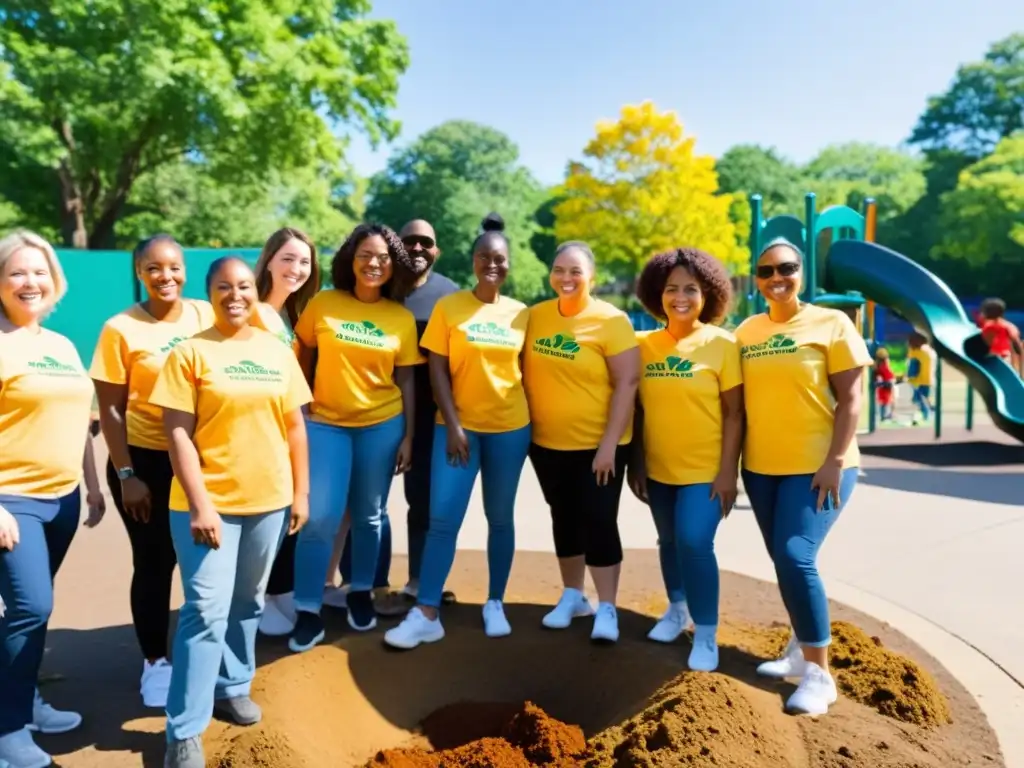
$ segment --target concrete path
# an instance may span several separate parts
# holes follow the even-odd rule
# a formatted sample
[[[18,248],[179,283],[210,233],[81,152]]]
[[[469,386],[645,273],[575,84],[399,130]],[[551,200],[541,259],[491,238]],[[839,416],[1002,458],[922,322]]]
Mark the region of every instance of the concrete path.
[[[926,428],[913,431],[887,432],[864,439],[866,475],[823,549],[820,564],[831,597],[885,621],[917,642],[952,672],[976,698],[999,736],[1008,767],[1024,768],[1024,622],[1024,603],[1018,595],[1024,580],[1024,447],[1008,444],[995,429],[949,435],[936,447]],[[774,582],[774,574],[751,512],[741,498],[741,505],[720,529],[716,544],[720,568]],[[518,550],[553,551],[549,518],[536,478],[528,462],[521,484],[516,516]],[[648,510],[626,490],[619,518],[624,547],[632,549],[656,547],[656,533]],[[459,541],[460,549],[485,549],[486,527],[478,484]],[[396,552],[407,552],[404,496],[400,479],[389,496]]]

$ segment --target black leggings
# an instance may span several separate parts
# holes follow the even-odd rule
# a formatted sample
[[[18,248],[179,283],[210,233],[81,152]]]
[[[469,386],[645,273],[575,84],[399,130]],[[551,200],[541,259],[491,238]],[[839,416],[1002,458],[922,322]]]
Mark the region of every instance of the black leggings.
[[[546,502],[550,506],[556,555],[560,558],[585,556],[586,565],[594,567],[617,566],[622,560],[622,549],[617,523],[618,512],[629,448],[625,446],[618,446],[615,457],[615,474],[605,486],[598,486],[592,465],[597,449],[564,451],[545,448],[534,443],[530,447],[530,457]]]
[[[265,595],[272,596],[283,595],[294,591],[294,567],[296,543],[298,534],[292,534],[284,537],[280,548],[274,560]]]
[[[136,476],[148,486],[150,493],[150,520],[146,523],[136,521],[124,511],[120,483],[112,460],[107,463],[107,480],[111,495],[126,528],[133,554],[133,574],[130,597],[134,628],[142,653],[147,660],[165,658],[168,652],[169,615],[173,574],[177,562],[169,528],[169,496],[173,472],[168,452],[129,446],[129,453]]]

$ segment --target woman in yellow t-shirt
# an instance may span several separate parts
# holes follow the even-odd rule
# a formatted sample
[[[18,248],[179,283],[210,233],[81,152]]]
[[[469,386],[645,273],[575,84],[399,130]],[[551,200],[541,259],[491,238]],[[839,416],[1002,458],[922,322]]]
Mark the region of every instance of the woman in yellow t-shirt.
[[[324,625],[320,616],[328,567],[343,513],[347,508],[351,517],[353,576],[347,599],[347,621],[354,630],[367,632],[377,625],[371,592],[381,544],[381,521],[393,476],[405,471],[410,464],[414,413],[413,366],[422,362],[413,314],[399,303],[415,279],[403,243],[390,228],[373,223],[357,226],[335,255],[332,265],[332,289],[322,291],[310,301],[295,327],[299,360],[314,389],[308,427],[312,456],[310,521],[297,539],[295,559],[295,603],[297,620],[288,645],[295,653],[309,650],[324,638]]]
[[[67,283],[53,248],[33,232],[17,231],[0,240],[0,538],[0,598],[6,609],[0,630],[0,765],[50,765],[51,758],[35,744],[31,731],[62,732],[77,728],[82,716],[72,712],[58,712],[38,698],[36,681],[46,642],[47,626],[53,604],[53,580],[77,530],[81,506],[80,483],[85,478],[91,525],[102,512],[103,502],[95,472],[89,431],[94,390],[72,341],[40,325],[67,290]]]
[[[294,327],[300,315],[314,295],[320,290],[320,272],[315,244],[303,231],[293,228],[282,228],[271,234],[263,248],[254,269],[259,302],[253,324],[273,333],[291,347],[294,342]],[[275,560],[266,592],[266,601],[259,629],[261,633],[270,636],[290,635],[295,623],[295,611],[293,598],[295,535],[289,535],[285,539]]]
[[[725,316],[732,294],[728,272],[714,256],[694,248],[679,248],[650,258],[637,283],[637,295],[650,314],[666,323],[665,328],[640,335],[641,376],[629,473],[632,490],[651,507],[657,528],[662,574],[671,605],[647,637],[658,642],[674,642],[693,618],[694,640],[688,662],[691,669],[709,672],[718,667],[717,631],[720,577],[713,543],[720,521],[729,514],[736,498],[743,425],[743,392],[738,345],[732,334],[714,325]]]
[[[255,669],[255,639],[272,562],[284,536],[301,528],[308,516],[308,449],[302,408],[312,397],[294,354],[273,335],[249,324],[258,300],[253,272],[241,258],[229,256],[212,262],[206,284],[215,317],[213,326],[174,347],[154,385],[149,402],[161,407],[174,474],[170,497],[170,529],[180,568],[185,600],[180,612],[174,644],[174,662],[166,709],[167,766],[205,765],[201,738],[215,711],[242,726],[259,722],[263,713],[249,696]]]
[[[795,713],[824,714],[838,696],[828,669],[827,649],[831,639],[828,604],[815,560],[826,535],[852,495],[858,478],[859,454],[855,437],[861,406],[863,370],[873,362],[851,319],[843,312],[800,302],[803,253],[789,242],[779,239],[768,244],[759,255],[755,275],[757,287],[767,302],[768,311],[746,319],[735,332],[740,345],[747,424],[743,454],[743,481],[766,546],[773,560],[780,589],[793,626],[793,636],[782,658],[762,664],[757,671],[765,676],[801,678],[801,682],[786,704]]]
[[[639,352],[634,330],[624,312],[590,294],[595,275],[594,255],[587,244],[573,240],[557,247],[549,281],[558,297],[532,306],[524,355],[524,379],[533,429],[530,457],[552,517],[554,543],[565,590],[555,608],[542,619],[546,628],[567,628],[574,618],[595,615],[591,639],[603,642],[616,642],[619,634],[615,604],[622,558],[617,518],[632,431],[633,409],[639,378]],[[596,614],[583,589],[588,566],[600,600]]]
[[[108,448],[107,483],[127,531],[133,557],[133,573],[130,597],[134,629],[144,660],[139,690],[145,707],[165,708],[171,672],[167,646],[172,580],[177,562],[169,529],[169,497],[173,472],[163,429],[161,409],[148,403],[149,396],[171,348],[213,324],[212,309],[208,302],[182,299],[186,273],[182,249],[170,235],[158,235],[139,242],[133,253],[136,276],[146,291],[146,299],[109,319],[102,328],[89,371],[96,388],[101,428]]]
[[[443,587],[454,561],[458,534],[466,514],[477,475],[481,475],[488,528],[489,595],[483,609],[484,632],[489,637],[507,636],[512,631],[502,605],[515,551],[514,514],[518,485],[530,445],[530,416],[519,365],[528,323],[528,310],[524,304],[499,293],[509,271],[510,247],[501,218],[491,213],[472,248],[476,287],[443,297],[434,308],[420,344],[429,351],[432,387],[439,409],[433,442],[429,524],[423,557],[417,602],[400,625],[386,633],[385,642],[392,646],[407,649],[445,637],[439,616]]]

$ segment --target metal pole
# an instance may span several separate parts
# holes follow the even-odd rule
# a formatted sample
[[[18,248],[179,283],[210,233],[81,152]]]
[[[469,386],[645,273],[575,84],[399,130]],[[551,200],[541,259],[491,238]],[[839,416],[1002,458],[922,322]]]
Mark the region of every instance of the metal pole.
[[[812,192],[805,195],[805,242],[804,247],[806,260],[805,271],[807,278],[807,284],[805,288],[805,301],[813,303],[817,294],[817,274],[816,243],[817,245],[815,194]]]
[[[941,360],[937,360],[935,374],[936,392],[936,396],[934,404],[934,435],[936,440],[941,439],[942,419],[942,372],[943,366]]]
[[[756,263],[761,247],[761,236],[764,223],[763,212],[762,195],[754,193],[750,196],[751,218],[751,226],[749,239],[750,253],[750,260],[748,315],[758,314],[761,300],[754,282],[754,275],[756,271]]]
[[[972,386],[968,382],[967,389],[967,397],[965,417],[966,425],[966,429],[970,432],[973,428],[974,406],[974,391]]]

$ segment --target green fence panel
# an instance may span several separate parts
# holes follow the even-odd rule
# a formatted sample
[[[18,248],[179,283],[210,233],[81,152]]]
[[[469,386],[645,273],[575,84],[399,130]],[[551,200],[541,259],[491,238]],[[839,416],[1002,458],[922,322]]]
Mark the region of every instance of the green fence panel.
[[[103,325],[107,319],[129,306],[136,300],[134,267],[129,253],[118,251],[98,251],[60,250],[57,254],[68,282],[68,292],[43,325],[67,337],[73,342],[85,366],[90,365],[96,342]]]

